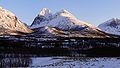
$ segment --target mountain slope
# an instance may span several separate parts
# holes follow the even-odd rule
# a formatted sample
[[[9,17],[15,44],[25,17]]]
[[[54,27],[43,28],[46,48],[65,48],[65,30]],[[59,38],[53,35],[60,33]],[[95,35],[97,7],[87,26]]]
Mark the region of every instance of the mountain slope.
[[[82,37],[95,38],[100,38],[111,37],[106,33],[105,33],[97,29],[95,30],[91,29],[87,30],[88,29],[84,29],[77,31],[79,30],[62,30],[60,29],[55,27],[51,27],[45,26],[46,27],[42,27],[34,29],[35,30],[35,34],[33,35],[38,36],[44,35],[49,36],[55,36],[68,37]]]
[[[16,18],[18,17],[14,16],[16,15],[11,12],[1,7],[0,8],[0,35],[17,35],[21,33],[30,33],[33,31],[26,26],[19,20]]]
[[[31,28],[37,28],[46,26],[55,27],[65,30],[69,30],[73,29],[77,27],[88,27],[88,26],[92,28],[93,28],[95,27],[85,22],[83,22],[79,20],[69,12],[65,10],[62,10],[54,14],[51,13],[49,9],[43,8],[45,9],[42,9],[40,13],[35,19],[33,22],[33,25],[32,23]],[[45,14],[40,14],[43,13]]]
[[[111,19],[103,23],[98,26],[101,30],[107,33],[118,35],[120,35],[120,19],[115,18],[117,19],[114,18],[112,19]]]
[[[52,14],[50,10],[46,8],[43,8],[36,18],[34,20],[31,26],[34,28],[34,26],[38,26],[37,25],[42,23],[40,22],[45,22],[49,21],[52,17]]]
[[[40,34],[46,34],[51,35],[51,34],[53,35],[67,37],[109,37],[109,35],[108,35],[100,30],[100,29],[92,25],[85,22],[81,21],[78,19],[73,15],[69,12],[65,10],[62,10],[54,14],[52,14],[50,10],[45,8],[43,9],[42,9],[40,13],[38,15],[34,20],[31,26],[31,29],[33,29],[37,31],[39,35]]]

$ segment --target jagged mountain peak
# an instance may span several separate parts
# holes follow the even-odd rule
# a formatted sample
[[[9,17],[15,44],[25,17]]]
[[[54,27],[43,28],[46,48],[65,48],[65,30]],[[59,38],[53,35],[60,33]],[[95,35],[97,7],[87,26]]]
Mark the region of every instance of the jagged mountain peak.
[[[117,18],[112,18],[103,23],[107,23],[106,22],[108,23],[113,21]]]
[[[103,23],[120,23],[120,19],[118,18],[114,18],[110,19],[107,21]]]
[[[43,8],[38,15],[34,20],[32,24],[31,23],[31,28],[35,27],[35,25],[37,25],[41,23],[42,22],[46,22],[50,20],[51,19],[52,19],[53,14],[50,12],[52,11],[47,8]]]
[[[120,18],[112,18],[112,20],[116,20]]]
[[[119,25],[120,25],[120,19],[116,18],[111,18],[113,19],[110,19],[103,23],[99,25],[99,27],[102,26],[107,25],[105,26],[115,27]]]
[[[98,28],[86,22],[81,21],[78,19],[72,14],[68,11],[66,10],[62,10],[54,14],[52,14],[52,16],[47,18],[44,16],[37,16],[34,20],[31,26],[31,29],[38,31],[36,34],[45,34],[50,35],[51,33],[51,35],[67,37],[105,37],[109,36],[107,35]]]
[[[51,10],[50,10],[47,8],[43,8],[38,15],[39,16],[43,16],[47,18],[50,18],[48,17],[52,15]]]
[[[120,19],[116,18],[113,18],[103,23],[98,26],[101,30],[107,33],[118,35],[120,35]]]
[[[95,28],[97,27],[92,26],[92,25],[85,22],[81,21],[78,19],[72,14],[68,11],[66,10],[62,10],[50,16],[48,15],[47,19],[45,16],[37,16],[33,22],[31,26],[32,29],[46,26],[55,27],[59,28],[60,29],[67,30],[71,30],[72,28],[72,30],[77,28],[81,28],[80,29],[84,27],[93,28],[97,29]]]

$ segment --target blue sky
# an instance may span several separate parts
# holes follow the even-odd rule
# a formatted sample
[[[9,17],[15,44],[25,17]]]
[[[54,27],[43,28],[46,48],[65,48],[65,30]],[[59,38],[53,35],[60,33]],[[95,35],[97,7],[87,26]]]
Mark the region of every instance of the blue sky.
[[[85,21],[91,24],[97,25],[109,19],[114,18],[120,18],[120,0],[0,0],[0,6],[1,6],[11,11],[16,14],[19,19],[23,22],[29,24],[31,24],[34,18],[35,18],[42,8],[48,8],[54,13],[63,9],[65,9],[72,13],[74,15],[79,19],[83,21]]]

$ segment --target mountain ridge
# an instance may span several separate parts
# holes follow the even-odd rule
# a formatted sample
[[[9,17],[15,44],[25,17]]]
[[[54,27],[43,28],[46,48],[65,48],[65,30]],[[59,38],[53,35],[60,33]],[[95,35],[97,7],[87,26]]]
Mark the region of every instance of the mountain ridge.
[[[74,16],[73,14],[66,10],[62,10],[53,14],[50,16],[47,18],[46,19],[46,15],[43,15],[46,14],[48,14],[52,10],[47,9],[45,10],[47,10],[47,13],[45,13],[46,11],[42,10],[41,9],[40,13],[43,13],[42,15],[38,14],[38,15],[34,20],[31,26],[31,29],[36,29],[37,31],[41,31],[37,33],[39,34],[42,33],[46,33],[44,34],[48,33],[48,35],[50,34],[54,35],[71,37],[109,37],[109,35],[108,35],[100,30],[100,29],[86,22],[81,21]],[[45,32],[42,31],[46,30],[45,31]],[[46,28],[47,27],[49,28]],[[49,12],[48,11],[49,10]]]
[[[85,22],[81,21],[78,19],[76,17],[66,10],[62,10],[58,12],[56,12],[56,13],[52,15],[50,13],[51,16],[49,18],[49,19],[44,18],[47,16],[45,15],[44,17],[43,14],[41,16],[39,13],[38,15],[34,20],[31,26],[31,28],[36,28],[46,26],[58,27],[61,28],[62,30],[62,27],[59,27],[60,25],[64,26],[64,24],[70,26],[68,27],[77,25],[82,26],[91,26],[89,27],[94,28],[96,27],[92,25]],[[40,13],[42,13],[44,12],[44,14],[47,14],[49,15],[48,12],[46,13],[43,11],[45,10],[41,10]],[[39,23],[37,25],[33,23]],[[51,11],[48,9],[47,9],[47,10]]]
[[[33,31],[26,26],[24,25],[26,24],[24,24],[19,20],[18,19],[15,14],[14,14],[11,12],[7,10],[2,7],[0,7],[0,29],[1,27],[0,35],[6,35],[4,34],[11,35],[18,35],[18,32],[23,33],[32,33]]]
[[[101,30],[107,33],[118,35],[120,35],[120,19],[116,18],[113,18],[103,23],[98,26]]]

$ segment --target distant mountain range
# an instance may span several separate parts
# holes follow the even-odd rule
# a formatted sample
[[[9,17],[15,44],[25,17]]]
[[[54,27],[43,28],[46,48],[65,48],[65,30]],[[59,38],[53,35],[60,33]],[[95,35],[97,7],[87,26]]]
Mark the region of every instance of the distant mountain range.
[[[119,31],[120,29],[119,24],[120,20],[118,19],[112,19],[102,24],[101,24],[97,27],[94,26],[85,22],[81,21],[78,19],[72,14],[66,10],[62,10],[54,14],[48,9],[47,8],[43,8],[38,15],[34,20],[30,27],[30,28],[25,24],[23,23],[19,20],[18,19],[13,13],[7,10],[2,8],[1,6],[0,8],[0,35],[21,35],[23,33],[31,33],[37,35],[44,34],[54,36],[71,37],[85,37],[100,38],[109,37],[113,36],[110,34],[120,35],[120,31]],[[32,33],[33,32],[35,33]]]

